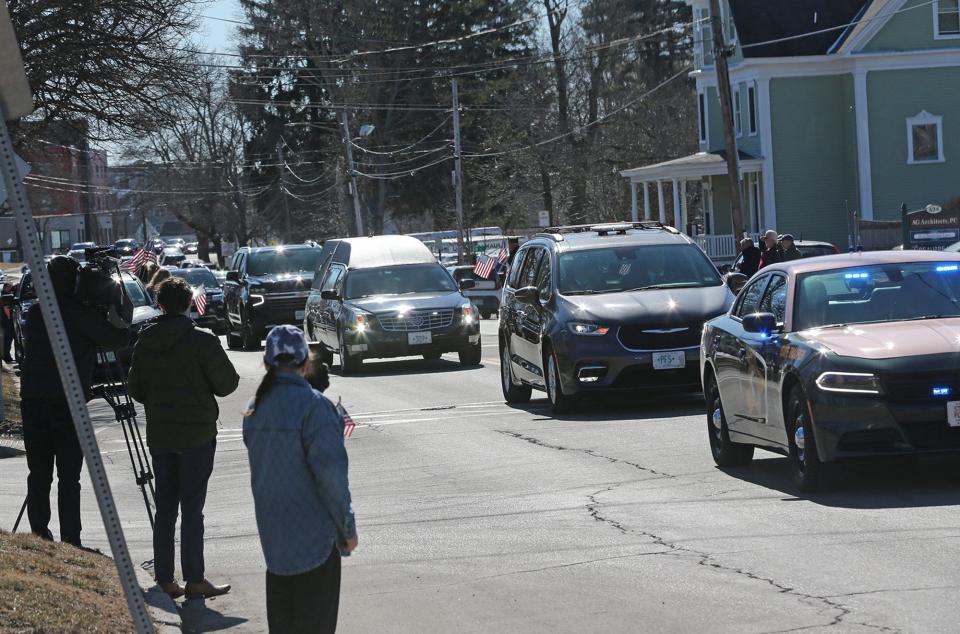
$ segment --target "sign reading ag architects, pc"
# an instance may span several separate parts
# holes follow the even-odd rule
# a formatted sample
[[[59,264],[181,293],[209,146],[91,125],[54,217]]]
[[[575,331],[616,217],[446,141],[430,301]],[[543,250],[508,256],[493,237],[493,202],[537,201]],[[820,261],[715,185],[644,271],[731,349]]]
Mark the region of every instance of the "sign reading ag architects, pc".
[[[938,205],[931,205],[919,210],[908,212],[905,204],[901,209],[903,217],[904,249],[941,250],[947,246],[960,241],[960,209],[952,209],[944,210]]]

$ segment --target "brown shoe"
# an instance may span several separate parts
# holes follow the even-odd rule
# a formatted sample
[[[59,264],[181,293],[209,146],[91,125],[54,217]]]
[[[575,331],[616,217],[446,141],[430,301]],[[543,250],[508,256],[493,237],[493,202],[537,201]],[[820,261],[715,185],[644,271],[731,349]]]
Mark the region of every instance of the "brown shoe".
[[[171,582],[159,584],[160,588],[174,600],[183,596],[185,592],[183,587],[175,581]]]
[[[198,599],[215,597],[227,594],[231,589],[231,585],[216,586],[205,578],[201,583],[187,582],[185,590],[186,599]]]

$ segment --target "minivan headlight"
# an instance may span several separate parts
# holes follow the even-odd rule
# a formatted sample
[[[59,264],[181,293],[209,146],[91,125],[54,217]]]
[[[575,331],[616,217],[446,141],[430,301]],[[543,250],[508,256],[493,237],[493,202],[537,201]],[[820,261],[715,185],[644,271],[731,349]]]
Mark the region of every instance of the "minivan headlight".
[[[816,385],[822,390],[830,392],[869,394],[881,394],[881,385],[878,377],[871,373],[823,372],[816,381]]]
[[[568,328],[571,333],[575,335],[586,336],[601,336],[605,335],[609,332],[610,328],[605,326],[589,323],[577,322],[568,323]]]

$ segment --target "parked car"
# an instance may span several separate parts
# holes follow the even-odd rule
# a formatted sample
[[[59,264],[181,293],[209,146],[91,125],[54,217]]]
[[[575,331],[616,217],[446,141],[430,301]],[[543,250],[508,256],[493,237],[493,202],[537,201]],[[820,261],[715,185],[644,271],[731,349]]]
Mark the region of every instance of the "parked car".
[[[14,357],[18,366],[22,363],[25,339],[24,335],[26,327],[26,315],[30,308],[38,301],[32,285],[32,276],[28,269],[22,275],[14,296],[14,300],[11,308],[14,334]]]
[[[115,242],[114,249],[119,257],[132,256],[140,247],[139,242],[134,239],[122,239]]]
[[[757,446],[787,456],[798,488],[807,491],[830,485],[830,462],[869,456],[960,451],[960,399],[960,380],[957,373],[958,330],[960,326],[960,262],[956,254],[925,251],[886,251],[776,264],[760,272],[743,290],[729,313],[706,324],[702,339],[704,354],[701,371],[707,402],[707,429],[714,460],[721,467],[747,465]]]
[[[458,285],[465,280],[472,280],[475,284],[468,290],[464,290],[463,294],[471,300],[477,307],[481,316],[485,319],[491,318],[499,313],[501,289],[498,285],[497,276],[491,273],[491,279],[485,279],[476,274],[473,266],[452,266],[446,268]]]
[[[207,304],[204,315],[199,315],[195,307],[191,308],[190,316],[200,327],[208,328],[216,334],[221,335],[227,334],[229,328],[224,301],[224,296],[221,285],[211,271],[203,267],[172,269],[171,275],[184,279],[195,289],[204,288],[207,300]]]
[[[159,256],[167,245],[162,239],[156,238],[158,239],[153,239],[147,242],[146,247],[150,249]]]
[[[408,236],[380,236],[326,241],[307,303],[303,326],[309,338],[318,342],[328,363],[335,352],[339,356],[342,374],[360,371],[364,359],[421,355],[426,359],[438,359],[446,352],[457,352],[462,365],[475,366],[481,363],[481,342],[477,307],[460,292],[473,286],[472,279],[458,285],[423,242]]]
[[[187,255],[196,255],[198,252],[198,242],[191,242],[185,244],[182,248],[183,252]]]
[[[507,403],[528,402],[532,389],[545,390],[554,412],[570,410],[583,393],[616,390],[695,390],[700,388],[699,361],[700,335],[704,322],[725,312],[735,297],[705,253],[690,239],[673,228],[653,222],[642,222],[561,228],[552,233],[535,235],[518,250],[503,290],[499,331],[502,389]]]
[[[186,257],[179,247],[173,246],[168,246],[164,248],[159,261],[160,266],[169,268],[172,267],[180,267],[186,259]]]
[[[310,286],[321,252],[319,247],[302,245],[267,247],[242,247],[234,256],[231,269],[227,271],[223,289],[230,331],[227,335],[228,346],[232,349],[256,349],[271,327],[284,324],[302,325],[304,317],[304,309]]]

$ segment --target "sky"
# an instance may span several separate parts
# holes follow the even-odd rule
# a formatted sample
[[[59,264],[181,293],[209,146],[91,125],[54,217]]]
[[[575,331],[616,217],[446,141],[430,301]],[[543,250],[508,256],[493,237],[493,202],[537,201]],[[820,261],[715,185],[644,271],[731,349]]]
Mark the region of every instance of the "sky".
[[[217,51],[230,51],[234,50],[233,41],[233,33],[237,25],[213,19],[202,19],[201,31],[197,35],[198,42],[203,44],[204,50]],[[243,20],[243,15],[237,0],[213,0],[208,6],[201,11],[201,15],[234,20]]]

